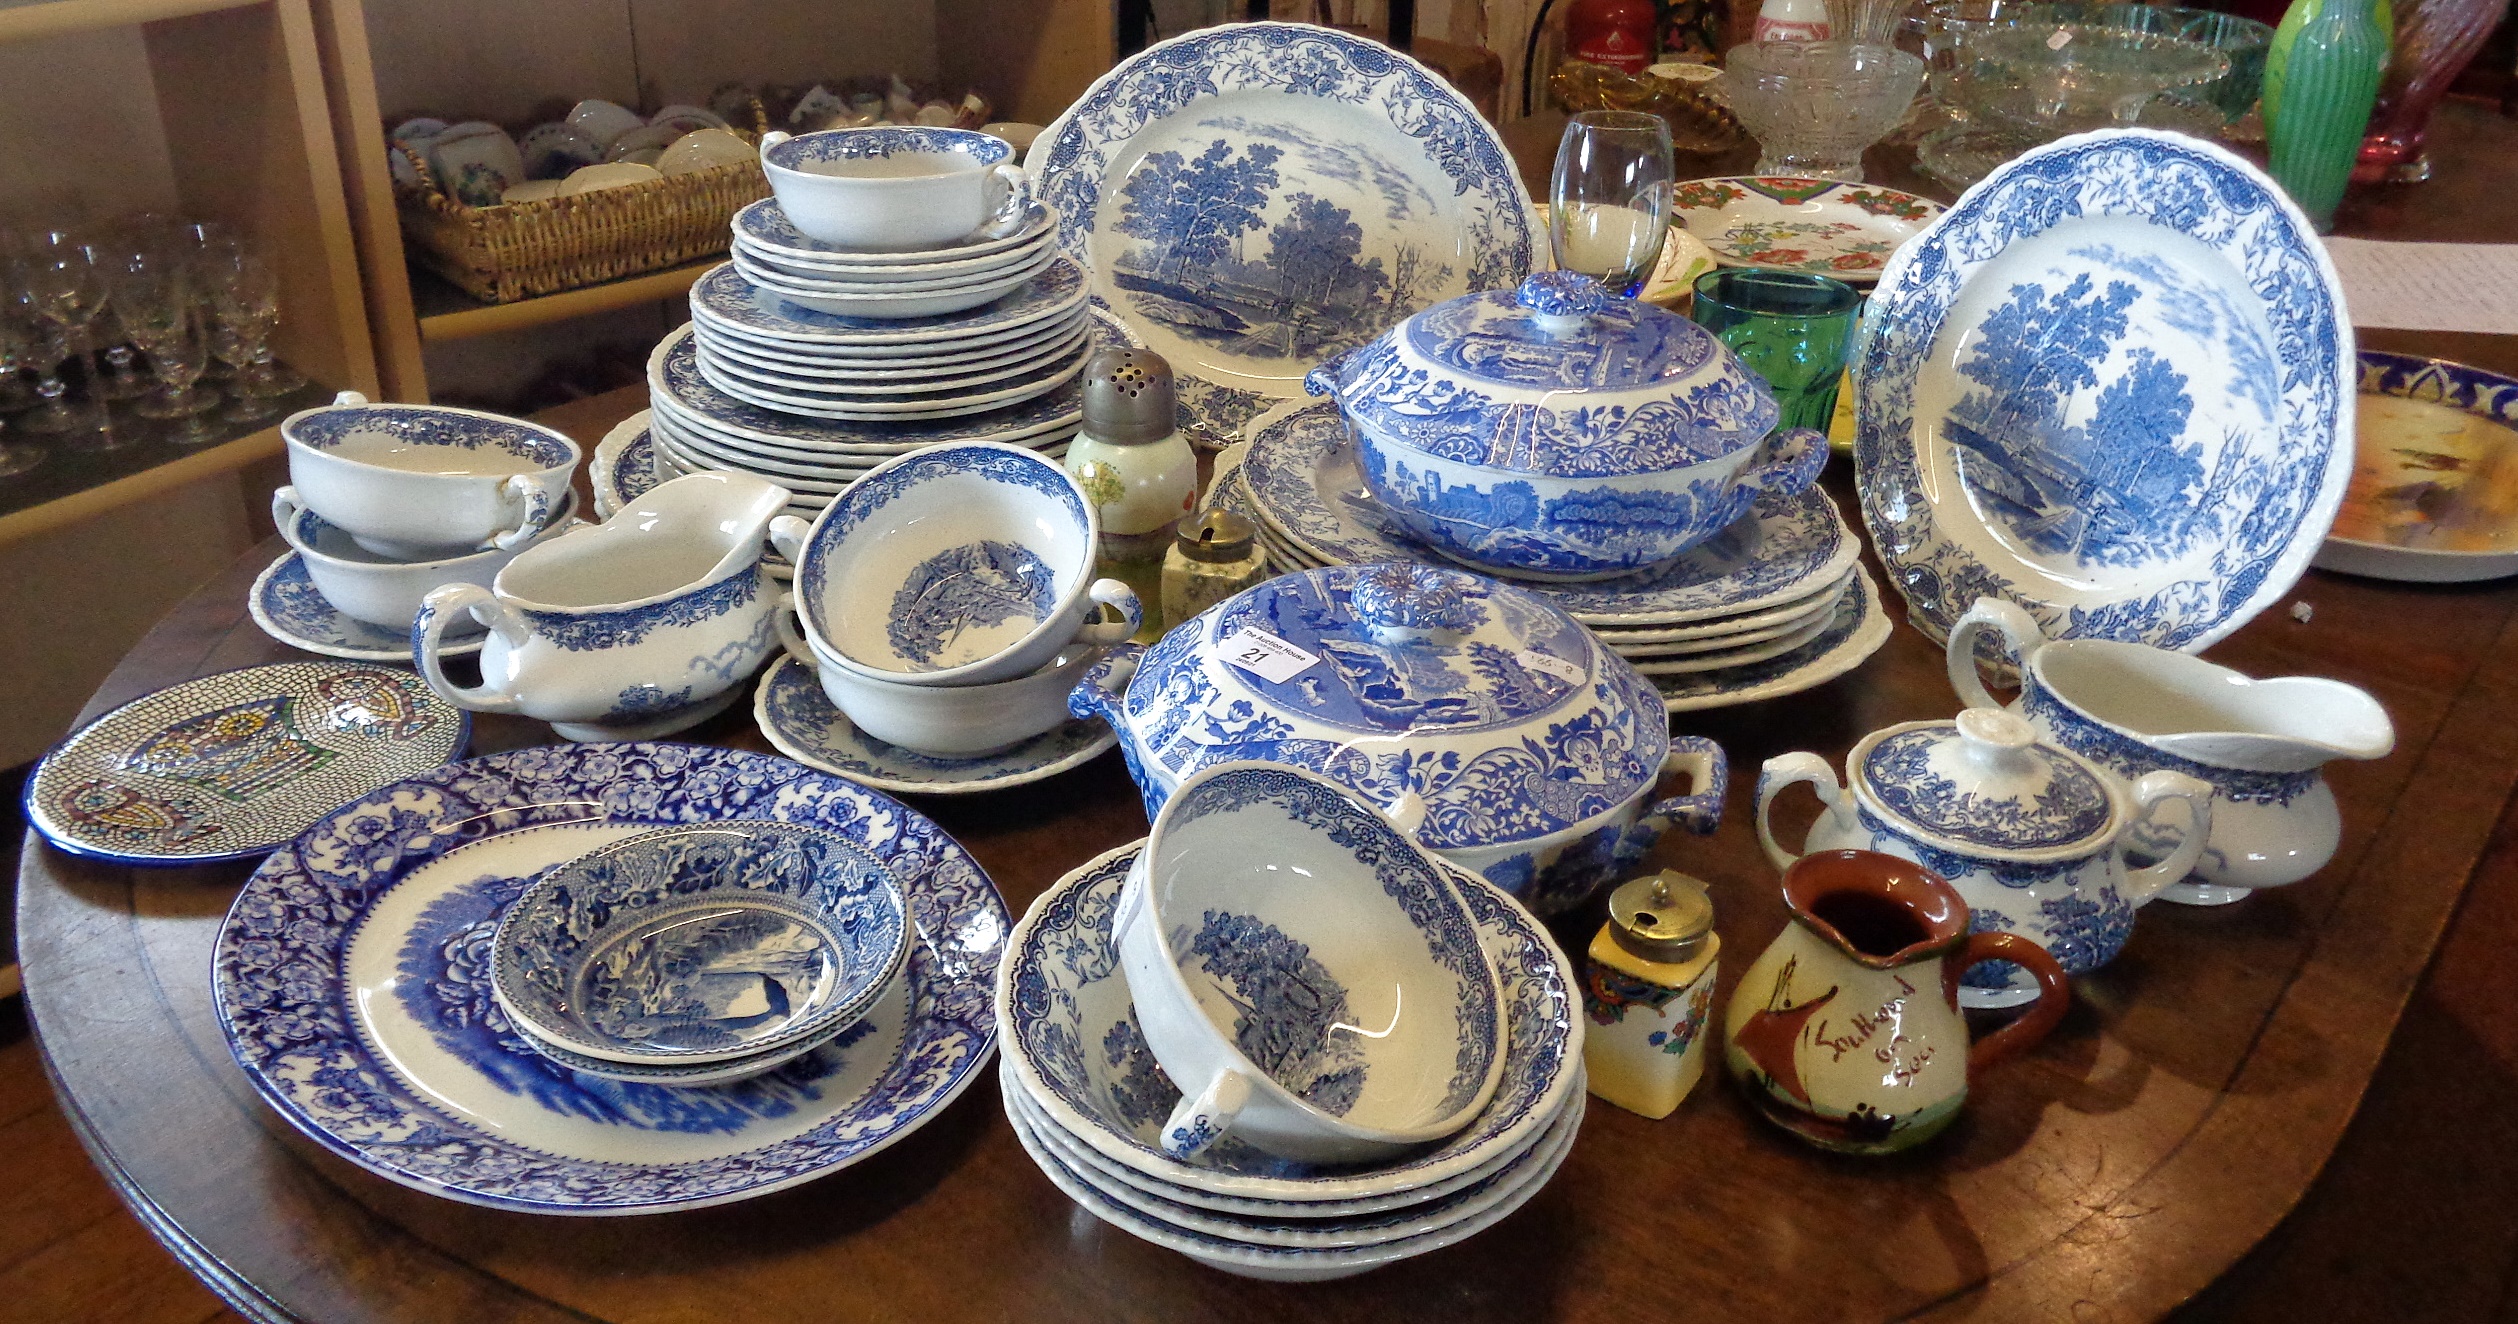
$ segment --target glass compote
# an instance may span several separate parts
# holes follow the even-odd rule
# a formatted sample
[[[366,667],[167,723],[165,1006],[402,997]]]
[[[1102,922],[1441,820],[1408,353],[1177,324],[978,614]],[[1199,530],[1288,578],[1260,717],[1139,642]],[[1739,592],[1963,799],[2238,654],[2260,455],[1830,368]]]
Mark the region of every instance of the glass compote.
[[[1553,175],[1549,216],[1551,245],[1558,268],[1593,276],[1611,294],[1633,298],[1657,265],[1673,214],[1675,180],[1672,141],[1667,124],[1658,116],[1631,110],[1585,111],[1569,121],[1560,142]]]
[[[1762,148],[1754,173],[1862,181],[1862,151],[1883,138],[1903,118],[1924,78],[1924,61],[1895,47],[1831,42],[1752,42],[1732,48],[1722,85],[1735,113]]]
[[[2105,127],[2127,127],[2138,122],[2147,103],[2160,93],[2217,80],[2229,72],[2229,57],[2204,43],[2159,33],[2086,24],[2026,22],[1980,34],[1969,47],[2019,81],[2022,91],[2019,110],[2004,107],[2010,117],[2060,134]]]

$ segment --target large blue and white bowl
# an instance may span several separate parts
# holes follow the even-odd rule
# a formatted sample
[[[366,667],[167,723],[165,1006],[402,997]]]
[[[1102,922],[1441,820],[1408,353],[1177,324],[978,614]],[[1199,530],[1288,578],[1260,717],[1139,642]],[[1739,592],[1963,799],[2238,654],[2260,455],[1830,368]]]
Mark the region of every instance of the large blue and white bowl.
[[[865,1012],[907,957],[907,915],[899,887],[882,863],[843,836],[789,823],[715,823],[662,829],[604,847],[550,872],[528,889],[500,922],[492,942],[491,986],[502,1009],[538,1036],[569,1050],[613,1062],[695,1064],[765,1057],[834,1032]]]
[[[519,548],[557,522],[582,452],[567,435],[541,425],[478,411],[431,405],[375,404],[355,392],[342,392],[331,406],[301,411],[283,420],[280,430],[288,451],[290,480],[304,506],[347,532],[368,551],[401,560],[438,560],[470,550]]]
[[[1286,766],[1243,762],[1207,769],[1186,783],[1153,825],[1146,866],[1119,921],[1121,955],[1148,1045],[1174,1081],[1202,1092],[1174,1113],[1163,1134],[1167,1151],[1189,1154],[1227,1133],[1275,1155],[1323,1163],[1379,1159],[1461,1129],[1495,1090],[1506,1032],[1493,972],[1471,919],[1436,859],[1332,783]]]
[[[1092,578],[1100,534],[1096,507],[1057,461],[1019,447],[993,443],[960,443],[930,448],[883,463],[836,497],[810,525],[784,516],[769,528],[773,544],[796,565],[795,604],[812,650],[819,658],[873,679],[919,685],[964,685],[1013,679],[1038,671],[1072,642],[1116,643],[1135,630],[1139,616],[1136,598],[1122,583]],[[1126,622],[1085,625],[1104,603],[1122,608]]]
[[[1671,560],[1737,521],[1761,495],[1795,495],[1813,482],[1827,454],[1824,437],[1808,429],[1772,432],[1779,410],[1768,388],[1707,330],[1653,305],[1606,296],[1589,277],[1551,271],[1530,276],[1517,291],[1468,295],[1425,310],[1361,349],[1323,363],[1305,381],[1312,394],[1334,396],[1351,427],[1366,487],[1409,532],[1445,556],[1493,573],[1547,581],[1584,581],[1627,574]]]
[[[1009,143],[976,131],[924,126],[874,126],[790,136],[782,132],[763,137],[761,165],[780,207],[801,234],[848,251],[903,252],[946,248],[985,228],[987,237],[1010,235],[1023,227],[1029,207],[1028,190]]]

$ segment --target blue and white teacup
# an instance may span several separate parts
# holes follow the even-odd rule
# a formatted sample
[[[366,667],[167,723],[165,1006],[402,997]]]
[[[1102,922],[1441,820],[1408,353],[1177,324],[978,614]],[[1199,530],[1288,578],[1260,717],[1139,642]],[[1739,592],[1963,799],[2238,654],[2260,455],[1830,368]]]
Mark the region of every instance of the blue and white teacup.
[[[542,534],[560,516],[581,452],[573,440],[556,430],[500,415],[442,406],[370,403],[357,392],[342,392],[333,405],[299,412],[281,423],[293,486],[301,503],[373,553],[401,560],[435,560],[470,550],[519,548]]]
[[[1020,228],[1030,201],[1029,186],[1008,142],[976,131],[932,127],[876,126],[792,135],[774,131],[762,139],[761,159],[775,197],[795,228],[811,238],[846,249],[893,253],[938,248],[969,237],[1003,238]]]

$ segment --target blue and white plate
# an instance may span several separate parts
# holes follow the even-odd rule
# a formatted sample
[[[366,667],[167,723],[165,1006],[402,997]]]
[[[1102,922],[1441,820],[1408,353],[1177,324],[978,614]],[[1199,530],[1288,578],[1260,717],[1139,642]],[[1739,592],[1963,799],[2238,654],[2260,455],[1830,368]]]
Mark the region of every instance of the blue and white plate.
[[[1100,719],[1076,719],[1005,751],[970,759],[933,756],[887,744],[861,733],[829,699],[810,670],[789,656],[775,660],[756,688],[754,714],[761,733],[783,754],[802,763],[888,792],[939,795],[979,793],[1032,783],[1078,767],[1115,746],[1116,734]]]
[[[669,373],[672,353],[687,353],[708,383],[728,397],[763,409],[839,421],[920,420],[962,416],[1011,407],[1076,379],[1091,351],[1123,343],[1115,325],[1095,318],[1075,341],[1036,355],[1012,374],[987,374],[971,379],[864,391],[845,385],[768,382],[739,374],[713,362],[700,350],[687,325],[664,341]]]
[[[249,614],[258,627],[275,640],[310,652],[342,659],[410,666],[412,656],[408,631],[396,631],[340,613],[314,584],[300,554],[292,549],[273,562],[252,584],[247,601]],[[466,639],[451,630],[440,651],[443,656],[477,655],[486,641],[487,631],[475,625]]]
[[[1239,437],[1246,422],[1281,399],[1302,395],[1302,376],[1326,355],[1363,344],[1418,310],[1467,292],[1517,287],[1540,257],[1529,198],[1497,133],[1439,73],[1372,40],[1317,26],[1260,22],[1204,29],[1151,46],[1103,76],[1035,141],[1025,160],[1042,199],[1056,213],[1059,248],[1089,270],[1092,292],[1175,367],[1186,422],[1217,445]]]
[[[913,1132],[977,1078],[994,1044],[992,980],[1011,918],[985,872],[934,823],[881,793],[771,756],[681,744],[588,744],[521,749],[454,764],[355,799],[270,858],[241,891],[221,929],[214,957],[214,992],[231,1047],[260,1094],[289,1121],[332,1152],[383,1178],[464,1202],[519,1211],[587,1215],[658,1213],[746,1199],[846,1168]],[[918,932],[904,979],[862,1019],[821,1049],[762,1077],[710,1089],[676,1089],[570,1074],[519,1041],[491,995],[485,960],[498,915],[544,869],[658,825],[767,818],[841,832],[884,860],[904,888]]]
[[[1026,213],[1023,225],[1012,234],[996,239],[981,239],[937,249],[890,253],[877,253],[843,248],[810,237],[795,229],[774,198],[765,198],[739,209],[731,220],[732,239],[750,249],[806,263],[913,266],[935,262],[950,262],[1002,253],[1038,240],[1049,231],[1052,219],[1048,210],[1036,201]]]
[[[2470,582],[2518,574],[2518,534],[2488,477],[2506,471],[2513,452],[2518,452],[2518,379],[2446,360],[2363,349],[2359,354],[2356,472],[2332,530],[2313,563],[2319,568],[2405,582]]]
[[[443,701],[411,671],[343,661],[294,661],[214,673],[143,696],[88,723],[47,754],[27,782],[23,802],[29,823],[57,847],[72,854],[142,865],[193,864],[261,855],[288,841],[347,800],[442,764],[461,750],[469,737],[469,714]]]
[[[1834,616],[1819,633],[1792,650],[1770,658],[1713,671],[1648,676],[1671,713],[1706,710],[1777,698],[1806,691],[1846,674],[1883,647],[1893,628],[1868,573],[1856,570],[1854,589],[1839,600]]]
[[[1860,546],[1824,492],[1815,487],[1797,496],[1762,498],[1743,520],[1665,566],[1641,575],[1578,584],[1524,583],[1588,625],[1615,627],[1660,628],[1753,612],[1801,601],[1841,579],[1859,556]],[[1344,423],[1332,402],[1321,400],[1284,405],[1254,423],[1249,452],[1237,471],[1262,523],[1321,564],[1366,564],[1393,560],[1452,565],[1400,529],[1365,488]]]
[[[640,410],[613,428],[597,447],[590,461],[589,475],[596,519],[605,521],[656,485],[651,428],[652,410]]]
[[[918,318],[886,319],[848,317],[800,308],[750,284],[729,262],[711,270],[696,282],[689,293],[693,318],[734,334],[771,343],[801,343],[853,348],[913,345],[934,347],[941,342],[967,344],[978,337],[1015,331],[1082,306],[1087,296],[1084,273],[1074,262],[1058,260],[1020,288],[990,304],[960,312]]]
[[[1080,309],[1070,317],[1053,320],[1004,344],[961,355],[934,358],[862,360],[831,358],[766,347],[721,335],[704,325],[694,324],[696,344],[703,361],[810,383],[820,390],[838,389],[859,384],[900,384],[960,379],[1054,351],[1085,334],[1086,310]]]
[[[2196,651],[2227,635],[2286,593],[2319,548],[2352,474],[2353,340],[2335,270],[2309,223],[2267,176],[2226,150],[2179,134],[2111,129],[2060,139],[1998,167],[1891,260],[1874,293],[1855,365],[1857,482],[1874,542],[1916,625],[1938,639],[1978,597],[2007,597],[2032,612],[2049,638],[2100,637]]]

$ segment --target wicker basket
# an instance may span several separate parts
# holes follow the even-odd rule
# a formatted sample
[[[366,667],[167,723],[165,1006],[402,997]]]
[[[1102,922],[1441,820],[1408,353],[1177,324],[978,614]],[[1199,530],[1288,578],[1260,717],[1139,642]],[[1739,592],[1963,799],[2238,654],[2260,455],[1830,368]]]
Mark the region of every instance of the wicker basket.
[[[418,262],[486,303],[507,303],[688,263],[728,249],[730,216],[741,207],[770,194],[758,160],[566,197],[481,208],[467,206],[443,191],[418,153],[409,153],[419,184],[397,190],[398,212],[410,252]],[[756,102],[755,124],[766,123]],[[755,143],[761,135],[735,131]]]

